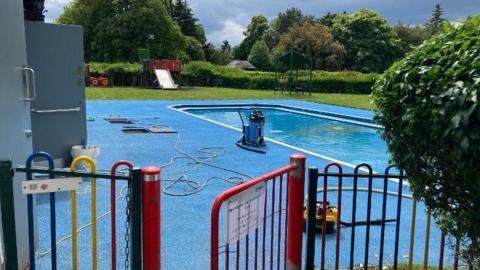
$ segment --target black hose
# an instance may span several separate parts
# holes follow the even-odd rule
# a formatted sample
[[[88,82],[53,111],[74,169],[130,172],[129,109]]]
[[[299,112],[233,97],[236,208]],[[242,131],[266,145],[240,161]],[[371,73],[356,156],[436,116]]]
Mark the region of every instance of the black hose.
[[[342,221],[340,221],[340,224],[347,227],[358,226],[365,226],[369,223],[366,221],[356,221],[355,223],[351,223]],[[380,219],[376,220],[371,220],[369,224],[372,225],[382,225],[382,220]],[[396,222],[396,219],[385,219],[385,223],[394,222]]]

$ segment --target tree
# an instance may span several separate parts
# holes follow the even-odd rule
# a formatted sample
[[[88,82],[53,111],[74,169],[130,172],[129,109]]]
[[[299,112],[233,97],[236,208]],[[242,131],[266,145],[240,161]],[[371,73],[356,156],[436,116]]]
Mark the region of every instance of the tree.
[[[272,24],[272,28],[280,35],[284,34],[284,33],[288,32],[289,28],[296,25],[302,24],[304,19],[304,16],[301,10],[297,8],[289,8],[291,9],[287,9],[284,13],[280,12],[277,17]]]
[[[172,7],[171,15],[173,19],[180,27],[182,33],[186,36],[195,37],[202,45],[205,44],[206,40],[205,36],[205,32],[202,26],[198,24],[198,19],[194,15],[192,10],[189,6],[185,0],[176,0]]]
[[[208,42],[203,46],[203,50],[205,54],[205,60],[209,62],[215,64],[220,65],[222,64],[221,61],[220,51],[215,47],[215,45],[210,42]]]
[[[402,52],[404,54],[410,51],[415,47],[419,46],[421,44],[430,36],[428,31],[425,26],[417,25],[413,26],[404,24],[400,22],[398,22],[393,29],[397,35],[400,39],[402,47]]]
[[[444,12],[438,1],[432,13],[432,17],[427,24],[427,28],[429,29],[431,35],[434,35],[440,32],[442,32],[441,31],[446,20],[442,17]]]
[[[376,82],[372,96],[376,106],[376,121],[384,126],[383,136],[395,163],[406,171],[412,189],[416,198],[423,200],[446,232],[460,239],[465,252],[464,257],[472,269],[480,269],[480,169],[480,106],[478,98],[480,91],[480,16],[469,18],[461,27],[453,27],[426,42],[384,73],[382,77]]]
[[[185,47],[185,41],[178,26],[174,23],[167,11],[165,2],[161,0],[114,1],[104,0],[75,0],[65,7],[64,11],[56,21],[60,23],[80,25],[84,27],[85,53],[86,61],[103,61],[107,62],[124,61],[136,61],[138,58],[136,48],[146,48],[147,38],[152,35],[156,38],[150,42],[151,57],[175,58],[182,53]]]
[[[203,45],[196,39],[193,37],[187,36],[186,38],[185,36],[186,44],[186,53],[188,56],[188,61],[201,61],[205,60],[205,54]]]
[[[254,44],[248,57],[248,61],[254,66],[258,69],[263,70],[267,70],[271,69],[272,65],[272,59],[270,51],[267,45],[264,40],[259,40]]]
[[[222,43],[220,50],[221,60],[222,65],[225,65],[229,63],[233,58],[233,54],[232,49],[228,41],[226,40],[225,39]]]
[[[280,12],[277,17],[273,19],[268,30],[265,35],[265,40],[271,49],[277,45],[281,35],[285,34],[289,29],[290,27],[304,23],[307,19],[313,20],[313,18],[304,16],[301,10],[297,8],[289,8],[284,12]]]
[[[335,18],[332,30],[335,36],[345,47],[347,51],[346,64],[346,68],[365,72],[377,72],[382,71],[389,67],[401,54],[401,45],[399,40],[395,33],[386,20],[381,15],[371,10],[363,9],[351,14],[343,14],[339,15]]]
[[[284,53],[292,49],[294,49],[308,57],[313,58],[314,68],[319,69],[334,70],[338,70],[342,68],[344,59],[346,52],[344,47],[334,37],[327,27],[318,23],[304,23],[304,24],[291,27],[288,32],[282,35],[276,49],[280,53]]]
[[[335,19],[338,15],[339,14],[335,13],[328,12],[328,13],[319,19],[318,22],[325,26],[329,28],[332,28],[334,23]],[[342,13],[345,15],[346,13],[347,12]]]
[[[254,16],[251,20],[250,24],[247,26],[247,30],[244,32],[245,38],[240,44],[239,46],[235,48],[234,53],[234,57],[237,59],[246,60],[249,54],[252,47],[258,40],[262,39],[269,26],[268,25],[268,20],[264,16],[260,15],[258,16]]]

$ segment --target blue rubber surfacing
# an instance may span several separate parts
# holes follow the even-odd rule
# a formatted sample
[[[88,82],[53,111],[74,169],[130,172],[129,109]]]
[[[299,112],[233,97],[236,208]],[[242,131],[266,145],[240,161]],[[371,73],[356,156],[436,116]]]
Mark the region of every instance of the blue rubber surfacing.
[[[87,101],[87,115],[96,117],[96,121],[88,122],[88,144],[100,145],[101,153],[97,165],[98,169],[109,170],[114,162],[121,159],[127,159],[136,166],[159,165],[168,163],[172,156],[180,156],[174,149],[177,139],[177,134],[126,134],[121,131],[122,124],[111,124],[101,118],[107,116],[140,117],[154,117],[159,118],[139,120],[135,125],[168,125],[179,131],[181,138],[181,149],[191,154],[202,155],[196,151],[203,147],[222,147],[225,151],[223,155],[211,161],[211,163],[239,170],[253,177],[258,176],[288,164],[291,149],[269,142],[267,154],[262,155],[240,149],[234,144],[240,136],[239,132],[191,116],[166,107],[177,104],[205,104],[252,103],[279,104],[372,118],[374,114],[370,111],[298,101],[284,100],[269,101],[249,100],[217,101]],[[215,197],[233,185],[213,179],[204,190],[197,194],[185,197],[173,197],[162,194],[162,265],[164,269],[208,269],[210,261],[210,210]],[[39,240],[38,251],[43,251],[49,248],[49,229],[48,196],[37,196],[36,220]],[[98,221],[98,269],[110,269],[110,214]],[[70,234],[70,194],[60,192],[57,196],[57,240]],[[403,200],[402,212],[399,261],[407,262],[410,223],[411,201]],[[125,197],[117,200],[117,266],[122,268],[124,259],[125,210]],[[79,269],[91,269],[91,227],[86,227],[79,235]],[[78,194],[77,199],[78,223],[79,227],[90,222],[90,186],[87,180],[83,191]],[[423,262],[425,219],[423,204],[417,210],[416,249],[414,261],[418,263]],[[109,211],[109,180],[97,179],[97,216]],[[236,175],[201,165],[197,170],[188,174],[189,178],[200,182],[212,176],[228,177]],[[58,246],[59,269],[71,269],[71,240],[66,240]],[[440,232],[432,227],[430,246],[430,263],[434,265],[438,264]],[[341,236],[341,266],[347,266],[350,240],[350,229],[343,228]],[[393,262],[393,233],[395,228],[394,224],[386,226],[385,263]],[[365,227],[358,227],[356,231],[357,245],[355,251],[357,265],[363,261]],[[375,263],[378,250],[380,227],[372,225],[371,232],[370,262]],[[186,162],[178,161],[175,166],[162,171],[162,179],[171,179],[173,173],[191,165]],[[350,221],[351,211],[346,206],[351,204],[351,194],[344,192],[342,220]],[[366,201],[366,196],[359,193],[358,200],[357,220],[364,220]],[[330,161],[307,155],[307,166],[315,166],[321,169]],[[334,236],[329,236],[327,242],[327,265],[333,265]],[[393,217],[396,210],[396,198],[391,197],[388,201],[387,217]],[[50,256],[37,259],[38,269],[50,269]],[[379,218],[381,205],[373,203],[372,218]],[[121,192],[124,183],[120,182],[117,186],[117,194]],[[372,201],[381,201],[381,195],[373,195]],[[328,196],[335,205],[336,192]],[[446,263],[451,264],[451,256],[447,252]],[[175,191],[189,190],[184,186],[179,186]],[[397,190],[393,183],[389,183],[391,190]],[[321,242],[317,241],[317,250]],[[317,256],[316,264],[320,263]]]

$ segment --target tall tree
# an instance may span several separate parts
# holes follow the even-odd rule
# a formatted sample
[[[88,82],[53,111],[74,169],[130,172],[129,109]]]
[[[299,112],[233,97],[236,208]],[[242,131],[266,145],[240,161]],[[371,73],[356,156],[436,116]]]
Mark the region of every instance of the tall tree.
[[[254,16],[251,20],[250,24],[247,26],[247,30],[244,32],[245,38],[240,44],[239,46],[235,48],[234,53],[234,57],[237,59],[246,60],[249,54],[251,49],[256,42],[264,37],[264,35],[267,30],[269,26],[268,21],[262,14],[258,16]]]
[[[291,27],[288,32],[282,35],[276,49],[277,53],[284,53],[292,49],[294,49],[308,57],[312,58],[314,64],[314,68],[318,69],[333,70],[339,70],[343,67],[343,63],[346,52],[344,47],[334,37],[327,27],[318,23],[304,23],[304,24]]]
[[[205,60],[205,56],[206,57],[203,45],[196,39],[193,37],[187,36],[185,37],[186,43],[186,52],[188,56],[188,59],[184,59],[184,60],[193,61],[201,61]]]
[[[345,47],[347,51],[346,63],[346,68],[366,72],[379,72],[384,70],[390,66],[393,62],[401,56],[401,45],[400,41],[395,33],[384,17],[374,11],[367,9],[362,10],[349,14],[343,14],[339,15],[335,18],[332,30],[335,36]]]
[[[432,17],[427,24],[427,28],[429,29],[431,35],[435,35],[441,31],[446,20],[442,17],[444,13],[444,11],[439,2],[437,2],[433,11],[432,12]]]
[[[220,54],[220,50],[215,47],[215,45],[210,42],[207,42],[203,47],[203,49],[205,53],[205,60],[214,64],[221,65],[222,63]]]
[[[289,29],[290,27],[301,24],[309,18],[313,20],[312,18],[304,16],[301,10],[297,8],[289,8],[284,12],[280,12],[277,17],[273,19],[267,32],[265,36],[265,39],[269,47],[272,48],[277,45],[281,35],[285,34]]]
[[[226,39],[221,45],[218,49],[215,45],[210,42],[206,43],[204,47],[205,55],[205,59],[210,62],[214,64],[221,65],[225,65],[229,63],[233,58],[232,50],[230,45]]]
[[[318,22],[325,26],[329,28],[332,28],[334,23],[335,19],[338,15],[339,14],[335,13],[328,12],[328,13],[319,19]],[[342,13],[345,14],[346,14],[346,12]]]
[[[412,48],[419,46],[425,40],[430,36],[427,28],[423,26],[419,25],[408,25],[398,22],[393,28],[395,32],[401,41],[403,54],[404,54],[412,50]]]
[[[297,8],[289,8],[284,12],[280,12],[277,17],[274,21],[272,25],[272,27],[279,35],[286,33],[289,29],[290,27],[303,23],[304,17],[304,16],[301,10]]]
[[[225,39],[222,43],[220,50],[221,59],[221,63],[224,65],[228,64],[233,58],[233,54],[232,49],[228,41],[226,40]]]
[[[196,38],[202,45],[206,42],[205,33],[203,27],[198,23],[198,19],[195,17],[191,8],[185,0],[176,0],[171,9],[171,15],[173,19],[180,27],[181,31],[184,35]]]
[[[87,61],[101,61],[105,62],[124,61],[134,61],[138,60],[136,48],[145,48],[149,36],[153,35],[155,39],[150,41],[151,56],[162,58],[175,58],[184,52],[185,42],[178,26],[174,23],[167,11],[164,0],[113,1],[109,0],[74,0],[65,7],[64,11],[57,20],[59,23],[80,25],[84,27],[85,57]]]
[[[270,51],[267,45],[263,39],[262,39],[258,41],[257,41],[252,48],[248,57],[248,61],[254,66],[258,69],[263,70],[267,70],[271,69],[272,65],[272,59]]]

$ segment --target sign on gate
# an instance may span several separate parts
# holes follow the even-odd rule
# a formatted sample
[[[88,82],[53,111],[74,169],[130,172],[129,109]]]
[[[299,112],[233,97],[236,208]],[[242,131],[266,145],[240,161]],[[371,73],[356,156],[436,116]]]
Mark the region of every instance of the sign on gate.
[[[266,190],[266,182],[261,182],[233,196],[227,201],[226,216],[226,243],[235,243],[243,237],[247,235],[249,231],[257,229],[260,221],[264,219],[264,213]]]
[[[22,193],[25,194],[50,193],[51,192],[76,191],[81,190],[82,186],[82,177],[73,177],[71,178],[58,178],[54,179],[34,180],[30,180],[22,181]]]

